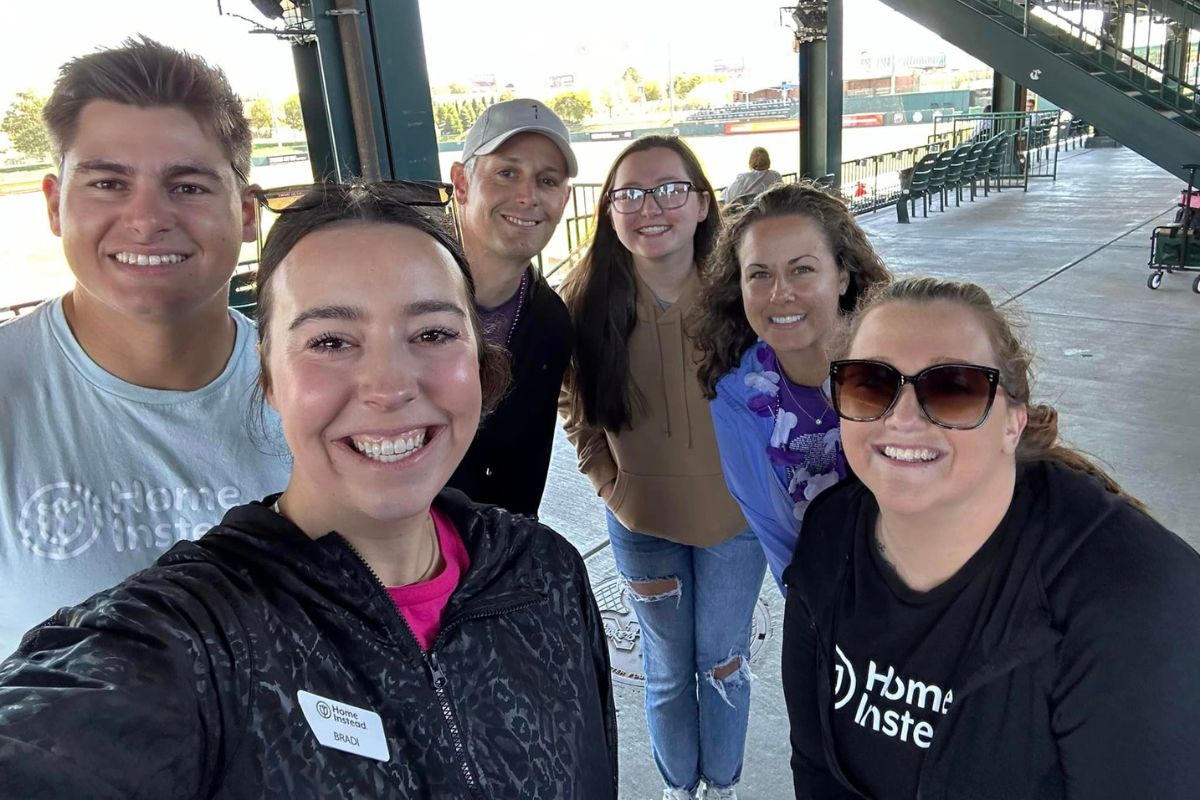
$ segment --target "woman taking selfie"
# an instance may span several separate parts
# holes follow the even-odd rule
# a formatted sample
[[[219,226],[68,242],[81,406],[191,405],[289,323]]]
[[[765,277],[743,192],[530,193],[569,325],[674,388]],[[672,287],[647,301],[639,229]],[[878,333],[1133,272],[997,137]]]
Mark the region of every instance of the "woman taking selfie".
[[[1200,555],[1158,524],[1101,469],[1059,441],[1055,409],[1030,399],[1030,356],[982,288],[933,278],[908,278],[883,289],[859,312],[842,357],[830,365],[832,400],[841,421],[847,461],[861,482],[845,481],[810,505],[793,564],[784,572],[788,590],[784,628],[783,676],[791,726],[795,788],[798,798],[953,799],[1069,798],[1073,800],[1200,797],[1200,690],[1195,679],[1200,646]]]
[[[701,274],[718,232],[719,218],[711,187],[692,151],[679,139],[649,135],[627,146],[611,168],[598,203],[595,234],[591,249],[565,283],[563,294],[577,330],[576,348],[560,404],[567,434],[578,450],[580,467],[605,501],[612,551],[640,626],[649,734],[655,761],[666,785],[664,798],[732,798],[740,776],[750,701],[749,644],[751,617],[766,569],[761,549],[723,483],[710,416],[696,377],[697,356],[686,321],[699,293]]]
[[[813,186],[793,184],[775,187],[760,196],[726,227],[701,293],[697,343],[704,355],[699,374],[705,396],[712,399],[711,409],[725,480],[762,546],[772,573],[782,591],[781,574],[791,560],[805,508],[818,493],[847,475],[837,420],[828,403],[828,341],[865,293],[891,277],[844,202]]]
[[[406,201],[401,187],[318,187],[279,216],[264,249],[258,277],[262,393],[278,414],[294,464],[284,494],[231,509],[220,525],[198,541],[178,544],[153,567],[53,618],[27,635],[16,655],[0,666],[0,771],[6,796],[28,798],[233,798],[298,797],[615,798],[615,724],[604,635],[581,558],[567,542],[532,520],[478,505],[443,487],[473,438],[483,408],[496,401],[505,386],[503,361],[482,343],[466,265],[456,243]]]

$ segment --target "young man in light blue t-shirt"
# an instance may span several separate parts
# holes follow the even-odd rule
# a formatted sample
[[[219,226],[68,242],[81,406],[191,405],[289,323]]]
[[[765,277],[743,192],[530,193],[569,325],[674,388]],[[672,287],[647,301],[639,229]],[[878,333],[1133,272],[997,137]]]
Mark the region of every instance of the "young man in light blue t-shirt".
[[[259,373],[252,322],[227,308],[228,284],[243,242],[255,239],[255,201],[245,178],[250,162],[250,133],[241,105],[222,72],[194,56],[142,39],[75,59],[66,64],[43,114],[57,157],[58,173],[43,180],[51,231],[60,238],[77,283],[71,291],[0,327],[0,594],[0,660],[16,649],[23,633],[65,605],[74,604],[151,564],[176,541],[202,535],[232,506],[283,489],[288,475],[283,457],[250,435],[250,398]],[[267,419],[264,440],[271,437],[277,422]]]

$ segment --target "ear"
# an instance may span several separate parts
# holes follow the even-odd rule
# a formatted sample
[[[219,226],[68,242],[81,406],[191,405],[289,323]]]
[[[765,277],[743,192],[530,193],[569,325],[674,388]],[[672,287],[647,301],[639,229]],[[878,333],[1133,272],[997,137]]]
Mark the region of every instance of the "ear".
[[[267,371],[263,368],[259,378],[264,400],[272,409],[278,412],[278,409],[274,401],[273,384],[269,378]],[[255,344],[255,348],[260,364],[264,364],[263,359],[263,354],[261,342]]]
[[[465,167],[462,162],[456,162],[451,165],[450,172],[450,181],[454,188],[455,199],[460,206],[466,204],[468,195],[468,182]]]
[[[60,206],[61,192],[60,178],[52,174],[48,174],[43,177],[41,187],[46,201],[49,224],[52,233],[57,236],[62,237]]]
[[[1003,452],[1008,455],[1014,455],[1028,420],[1028,414],[1027,407],[1023,404],[1017,404],[1009,403],[1006,398],[1005,404],[1006,408],[1004,435]]]
[[[850,274],[849,270],[843,267],[839,266],[839,296],[844,296],[848,290],[850,282]]]
[[[242,220],[242,241],[246,243],[257,241],[257,192],[262,191],[257,184],[253,184],[243,189],[240,201]]]
[[[697,222],[702,221],[708,216],[710,204],[712,200],[708,192],[703,192],[699,194]],[[645,200],[650,201],[649,196]]]

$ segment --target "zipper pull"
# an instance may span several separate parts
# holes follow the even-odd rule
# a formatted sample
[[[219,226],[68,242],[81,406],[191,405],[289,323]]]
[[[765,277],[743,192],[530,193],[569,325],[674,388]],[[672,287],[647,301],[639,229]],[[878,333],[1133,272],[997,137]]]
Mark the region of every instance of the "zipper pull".
[[[428,662],[432,681],[435,689],[443,689],[447,682],[446,676],[439,663],[435,652],[429,652]]]

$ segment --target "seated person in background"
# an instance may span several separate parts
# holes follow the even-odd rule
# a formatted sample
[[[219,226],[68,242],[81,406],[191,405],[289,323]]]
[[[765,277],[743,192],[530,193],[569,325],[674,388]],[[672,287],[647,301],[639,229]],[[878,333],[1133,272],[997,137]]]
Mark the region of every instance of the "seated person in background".
[[[441,228],[408,205],[396,185],[318,187],[280,215],[265,246],[258,277],[262,394],[279,413],[294,465],[284,493],[234,508],[200,541],[180,543],[150,568],[54,617],[26,636],[18,653],[0,665],[0,766],[5,796],[31,798],[488,797],[615,798],[616,730],[605,636],[582,559],[572,546],[546,527],[442,488],[474,437],[482,410],[494,403],[508,382],[503,354],[482,340],[466,263],[457,245]]]
[[[253,323],[228,307],[228,285],[243,242],[255,240],[255,200],[245,178],[250,166],[251,134],[240,104],[221,71],[195,56],[141,38],[68,61],[43,112],[59,171],[43,180],[51,231],[62,238],[65,257],[77,281],[71,291],[0,327],[0,584],[0,659],[16,649],[22,631],[149,565],[177,541],[198,538],[234,506],[283,488],[288,469],[279,454],[252,441],[245,410],[258,374]],[[263,420],[269,440],[279,438],[273,413]]]
[[[1200,554],[1157,523],[1102,470],[1059,440],[1055,409],[1030,402],[1030,355],[1009,322],[980,287],[932,278],[907,278],[881,289],[856,317],[842,359],[831,362],[832,398],[850,467],[861,481],[845,480],[810,504],[793,563],[788,567],[782,669],[791,729],[795,793],[798,798],[927,798],[1115,800],[1200,797],[1200,687],[1195,681],[1200,644]]]
[[[777,171],[770,169],[770,156],[764,147],[754,147],[751,151],[749,159],[750,171],[739,174],[723,191],[721,198],[722,204],[747,203],[772,186],[782,182],[782,176]]]

